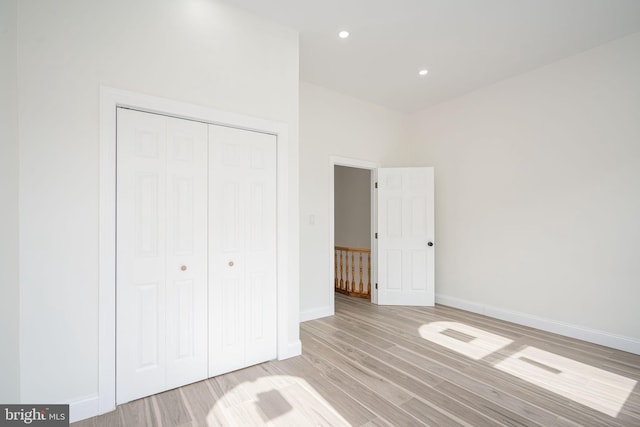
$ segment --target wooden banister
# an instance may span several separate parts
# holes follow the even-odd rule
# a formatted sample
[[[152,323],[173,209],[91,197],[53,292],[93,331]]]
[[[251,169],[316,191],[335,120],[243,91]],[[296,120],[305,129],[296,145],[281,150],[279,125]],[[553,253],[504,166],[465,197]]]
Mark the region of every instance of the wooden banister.
[[[335,246],[334,250],[335,264],[335,274],[334,283],[335,291],[351,296],[370,299],[371,283],[371,251],[368,249],[339,246]],[[366,270],[363,262],[366,258]],[[358,262],[358,268],[356,268],[356,259]]]

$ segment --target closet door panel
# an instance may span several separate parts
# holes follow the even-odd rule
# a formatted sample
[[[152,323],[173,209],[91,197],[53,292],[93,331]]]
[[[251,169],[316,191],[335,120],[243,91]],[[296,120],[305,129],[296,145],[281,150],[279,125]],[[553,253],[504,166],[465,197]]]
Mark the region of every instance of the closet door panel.
[[[207,377],[207,160],[207,125],[200,123],[119,108],[117,135],[117,311],[116,401],[122,403],[202,379]]]
[[[117,321],[117,402],[122,403],[156,392],[164,387],[165,381],[166,360],[164,348],[166,331],[165,324],[165,259],[166,243],[164,230],[166,226],[165,179],[166,130],[164,117],[128,110],[119,110],[117,136]]]
[[[207,124],[172,118],[167,118],[167,158],[166,171],[168,191],[167,196],[167,247],[166,258],[167,298],[167,365],[166,388],[170,389],[206,378],[207,374],[207,212],[207,152]]]
[[[276,357],[276,265],[275,226],[276,222],[275,175],[275,137],[260,133],[211,125],[209,133],[210,159],[210,187],[209,197],[210,229],[209,246],[210,250],[209,285],[210,320],[209,337],[210,350],[209,375],[213,376],[272,359]]]
[[[246,364],[251,365],[276,358],[277,354],[276,341],[276,273],[277,258],[276,253],[276,139],[274,135],[254,134],[248,144],[250,163],[247,171],[249,203],[247,229],[249,237],[246,250],[247,264],[246,285],[250,295],[247,301],[249,315],[246,336],[247,355]]]

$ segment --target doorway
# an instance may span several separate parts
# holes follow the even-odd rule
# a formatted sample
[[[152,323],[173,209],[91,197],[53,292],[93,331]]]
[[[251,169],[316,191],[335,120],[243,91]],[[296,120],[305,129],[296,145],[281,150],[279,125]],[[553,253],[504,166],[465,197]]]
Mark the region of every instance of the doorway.
[[[430,167],[412,167],[380,168],[372,162],[340,157],[330,157],[329,168],[329,191],[330,195],[329,236],[330,247],[329,262],[330,279],[327,284],[331,313],[335,313],[335,280],[337,267],[335,249],[336,244],[335,229],[335,166],[344,166],[348,168],[366,169],[370,171],[371,265],[371,302],[375,304],[388,305],[405,305],[432,306],[435,300],[434,247],[435,221],[434,211],[434,169]]]
[[[378,165],[373,162],[342,157],[332,156],[329,163],[329,197],[330,209],[329,218],[330,266],[330,282],[327,287],[330,296],[331,312],[335,313],[335,302],[334,297],[336,290],[335,282],[337,270],[339,274],[340,265],[339,260],[336,264],[336,225],[335,221],[336,209],[336,194],[335,190],[336,168],[341,167],[347,170],[347,174],[354,169],[369,176],[369,205],[368,209],[369,221],[369,243],[361,245],[370,250],[370,274],[363,255],[363,285],[370,283],[370,301],[377,305],[377,290],[375,285],[377,276],[377,269],[374,261],[377,255],[377,245],[375,237],[375,227],[377,219],[376,208],[376,192],[374,191]],[[358,288],[360,283],[358,276],[359,270],[359,254],[355,262],[358,271],[356,275]],[[362,235],[358,241],[362,243]],[[366,207],[359,209],[365,211]],[[365,188],[362,183],[360,188]],[[370,275],[370,280],[366,275]],[[361,230],[360,234],[364,234]]]
[[[334,284],[335,292],[358,298],[371,299],[372,277],[371,237],[372,232],[371,219],[371,170],[337,165],[334,168],[334,261],[335,265]]]

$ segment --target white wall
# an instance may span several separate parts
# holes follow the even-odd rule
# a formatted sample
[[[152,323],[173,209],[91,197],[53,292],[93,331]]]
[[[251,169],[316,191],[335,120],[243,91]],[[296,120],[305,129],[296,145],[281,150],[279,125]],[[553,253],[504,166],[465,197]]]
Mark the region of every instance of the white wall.
[[[0,4],[0,57],[2,61],[0,68],[0,295],[0,341],[2,349],[0,355],[0,403],[17,403],[19,399],[19,326],[18,243],[18,179],[19,175],[18,162],[18,129],[16,16],[17,0],[2,0]]]
[[[340,166],[335,166],[334,173],[334,214],[335,246],[370,249],[371,243],[371,170]]]
[[[524,314],[631,339],[631,348],[640,349],[640,323],[638,315],[640,264],[638,259],[640,232],[640,34],[636,34],[470,94],[414,115],[410,119],[411,157],[415,163],[436,166],[436,291],[441,300],[469,303],[469,307],[489,307]]]
[[[330,246],[329,218],[330,194],[329,187],[330,155],[376,162],[381,166],[396,166],[401,164],[404,156],[403,146],[405,139],[404,118],[402,114],[310,84],[302,82],[300,86],[300,231],[300,299],[301,319],[309,319],[331,314],[333,279],[330,275],[331,251]],[[314,223],[309,220],[313,215]]]
[[[24,0],[18,5],[18,58],[20,123],[21,339],[21,370],[22,400],[26,402],[68,402],[97,394],[98,279],[99,89],[102,85],[285,123],[290,127],[290,254],[290,294],[293,298],[288,309],[293,321],[289,328],[290,342],[298,340],[298,268],[296,254],[298,250],[297,147],[298,121],[298,40],[296,32],[272,24],[219,2],[204,0],[112,0],[108,1],[86,0]]]

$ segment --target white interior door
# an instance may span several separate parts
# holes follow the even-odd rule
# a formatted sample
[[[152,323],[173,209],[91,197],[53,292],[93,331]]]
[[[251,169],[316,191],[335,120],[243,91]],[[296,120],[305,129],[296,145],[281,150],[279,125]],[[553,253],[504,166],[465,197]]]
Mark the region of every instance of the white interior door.
[[[209,240],[210,256],[209,264],[210,308],[209,339],[209,377],[276,358],[277,354],[276,337],[276,136],[220,126],[210,125],[209,131],[210,163],[209,206],[211,231]]]
[[[116,402],[122,403],[206,378],[207,374],[207,124],[118,108],[117,119],[117,355]]]
[[[378,168],[377,216],[378,220],[378,305],[403,305],[426,306],[434,305],[434,203],[434,168],[420,167],[418,168]]]

